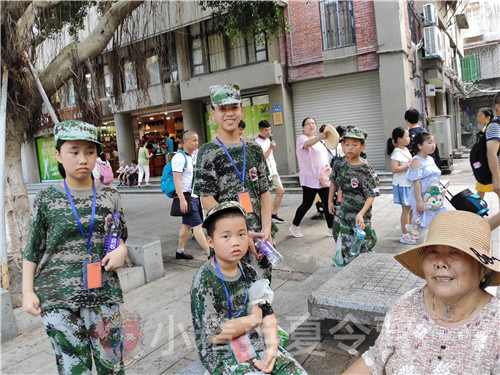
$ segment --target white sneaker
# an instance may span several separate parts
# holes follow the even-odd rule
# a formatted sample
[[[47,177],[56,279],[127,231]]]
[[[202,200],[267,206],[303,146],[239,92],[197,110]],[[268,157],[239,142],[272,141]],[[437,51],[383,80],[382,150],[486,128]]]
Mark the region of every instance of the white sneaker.
[[[416,243],[416,241],[412,239],[410,234],[408,233],[400,235],[402,236],[399,242],[404,244],[415,245]]]
[[[300,227],[298,227],[290,226],[289,229],[292,234],[295,238],[299,238],[303,237],[303,235],[300,230]]]
[[[325,236],[328,237],[333,237],[333,230],[329,229],[326,234]]]

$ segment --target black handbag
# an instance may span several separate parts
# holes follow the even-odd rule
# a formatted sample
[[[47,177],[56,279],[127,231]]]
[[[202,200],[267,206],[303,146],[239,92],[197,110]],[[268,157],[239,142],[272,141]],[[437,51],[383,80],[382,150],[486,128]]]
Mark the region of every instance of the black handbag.
[[[183,216],[187,215],[188,216],[192,214],[191,193],[189,192],[185,192],[183,193],[188,205],[188,209],[186,213],[183,213],[180,208],[180,200],[178,196],[174,195],[172,202],[171,210],[170,215],[173,216]]]

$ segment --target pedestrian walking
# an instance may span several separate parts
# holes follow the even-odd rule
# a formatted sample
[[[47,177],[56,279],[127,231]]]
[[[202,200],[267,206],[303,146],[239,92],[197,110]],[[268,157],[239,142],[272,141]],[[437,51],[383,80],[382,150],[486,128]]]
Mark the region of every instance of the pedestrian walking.
[[[202,227],[202,221],[200,213],[200,198],[192,193],[192,189],[194,176],[194,166],[196,163],[196,155],[198,148],[198,136],[196,132],[187,129],[181,136],[182,150],[176,153],[171,162],[172,166],[173,179],[177,196],[180,201],[180,211],[185,214],[182,217],[182,225],[179,234],[179,239],[176,254],[176,259],[193,259],[192,255],[184,251],[192,229],[194,237],[198,243],[206,253],[208,257],[210,256],[209,247],[204,233]],[[191,209],[188,213],[188,200],[190,200]]]
[[[148,139],[143,139],[142,144],[139,150],[138,157],[139,172],[138,187],[141,188],[141,184],[145,174],[146,187],[151,186],[149,182],[150,176],[149,160],[151,155],[148,149],[149,141]]]
[[[255,141],[262,147],[269,171],[269,182],[271,186],[271,189],[275,191],[275,194],[272,212],[272,218],[275,223],[283,223],[286,221],[279,216],[278,213],[285,190],[284,189],[279,175],[277,169],[276,160],[275,162],[273,151],[276,146],[276,142],[271,139],[271,125],[266,119],[259,122],[259,134],[256,138]]]

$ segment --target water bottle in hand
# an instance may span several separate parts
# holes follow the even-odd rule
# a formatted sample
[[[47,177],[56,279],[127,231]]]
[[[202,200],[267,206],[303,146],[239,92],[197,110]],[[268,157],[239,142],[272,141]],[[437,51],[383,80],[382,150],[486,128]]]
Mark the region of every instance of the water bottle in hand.
[[[351,246],[350,253],[353,257],[357,257],[360,253],[360,250],[364,240],[366,233],[359,228],[357,225],[356,229],[356,233],[353,241]]]
[[[283,260],[283,256],[277,251],[269,241],[263,242],[262,243],[262,238],[255,238],[254,241],[255,247],[261,251],[268,259],[273,266],[277,267],[281,264]]]
[[[121,225],[120,214],[113,214],[111,220],[107,223],[105,228],[106,232],[104,243],[104,255],[105,255],[117,248],[119,246],[122,229]]]

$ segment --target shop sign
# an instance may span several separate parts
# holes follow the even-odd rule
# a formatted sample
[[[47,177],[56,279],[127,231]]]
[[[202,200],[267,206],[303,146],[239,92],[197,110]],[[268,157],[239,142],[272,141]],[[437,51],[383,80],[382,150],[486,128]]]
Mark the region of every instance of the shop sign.
[[[63,178],[59,173],[58,168],[58,164],[55,152],[55,147],[56,143],[54,137],[49,137],[45,138],[40,138],[36,139],[37,145],[39,166],[41,179],[43,181],[60,180]]]

